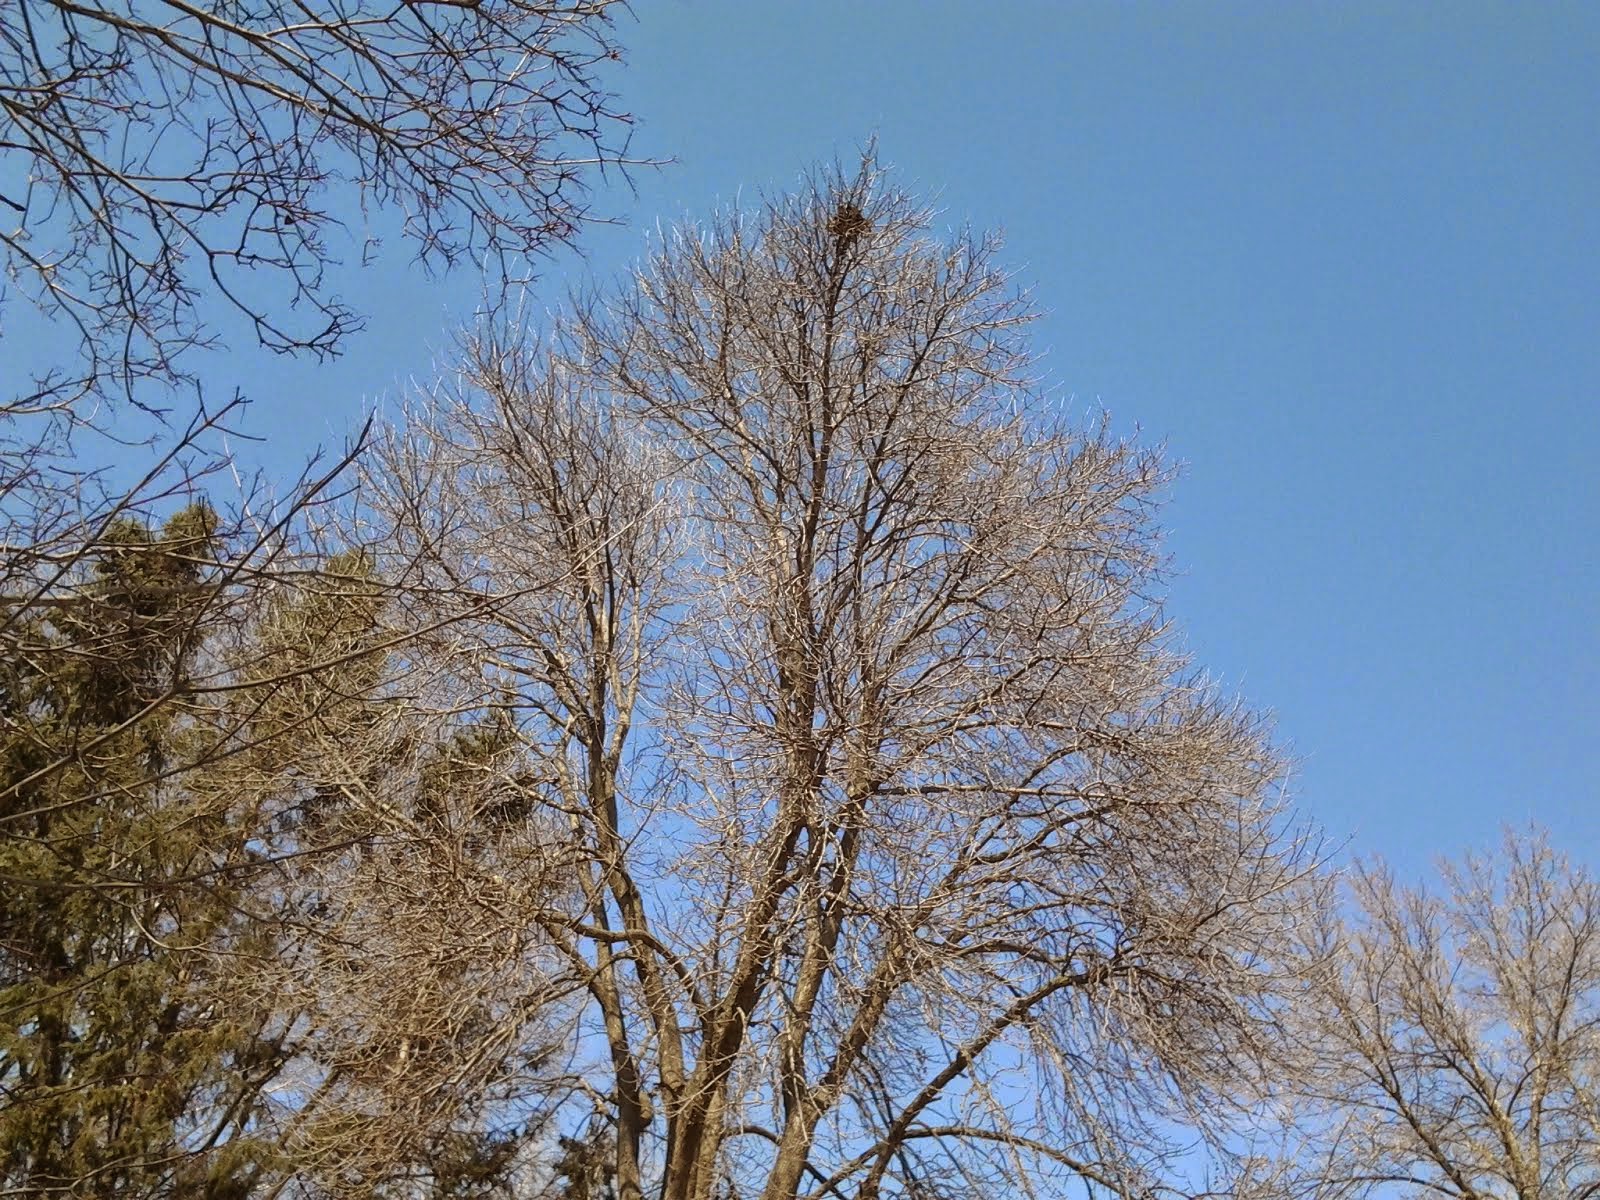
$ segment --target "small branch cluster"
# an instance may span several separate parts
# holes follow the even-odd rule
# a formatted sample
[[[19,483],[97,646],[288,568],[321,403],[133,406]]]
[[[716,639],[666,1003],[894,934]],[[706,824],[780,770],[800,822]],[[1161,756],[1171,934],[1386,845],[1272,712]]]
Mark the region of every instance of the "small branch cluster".
[[[625,161],[629,125],[599,81],[605,64],[619,55],[609,33],[614,0],[486,0],[470,3],[161,3],[10,0],[0,8],[0,255],[13,294],[77,337],[74,367],[45,370],[4,403],[26,411],[133,393],[141,379],[168,384],[186,377],[188,351],[215,341],[217,309],[230,311],[269,349],[331,354],[362,319],[331,288],[327,269],[340,256],[331,235],[355,208],[393,213],[425,264],[444,267],[465,256],[504,272],[573,235],[586,217],[584,190],[591,171]]]

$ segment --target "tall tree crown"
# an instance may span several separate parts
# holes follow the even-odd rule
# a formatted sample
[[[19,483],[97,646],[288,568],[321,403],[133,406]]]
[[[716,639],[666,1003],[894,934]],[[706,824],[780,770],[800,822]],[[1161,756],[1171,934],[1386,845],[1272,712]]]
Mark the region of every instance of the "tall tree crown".
[[[1170,1184],[1179,1122],[1217,1139],[1268,1066],[1306,903],[1307,846],[1286,827],[1278,759],[1260,718],[1197,675],[1174,645],[1155,594],[1160,565],[1150,508],[1166,477],[1157,457],[1096,428],[1076,429],[1028,382],[1027,307],[995,264],[996,239],[967,231],[936,235],[931,214],[868,163],[860,172],[817,171],[796,193],[671,234],[622,287],[587,302],[540,346],[504,329],[467,339],[461,371],[390,436],[365,490],[383,546],[410,570],[419,609],[468,585],[506,598],[450,640],[453,701],[504,711],[529,755],[580,888],[525,915],[583,991],[579,1013],[619,1194],[702,1200],[718,1195],[942,1195],[1079,1177],[1130,1195]]]

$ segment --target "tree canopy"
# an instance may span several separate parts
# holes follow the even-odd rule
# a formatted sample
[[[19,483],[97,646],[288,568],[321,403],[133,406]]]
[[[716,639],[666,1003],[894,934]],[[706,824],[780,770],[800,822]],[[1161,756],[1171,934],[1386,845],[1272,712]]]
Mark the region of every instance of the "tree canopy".
[[[868,163],[858,172],[820,170],[795,193],[672,233],[623,288],[596,298],[536,345],[513,329],[469,338],[459,377],[409,414],[378,451],[362,489],[375,530],[420,599],[483,586],[506,600],[450,632],[451,703],[498,714],[534,766],[532,797],[577,885],[522,913],[572,983],[577,1042],[597,1094],[573,1099],[602,1128],[607,1167],[620,1197],[946,1195],[1003,1187],[1051,1190],[1074,1178],[1130,1195],[1180,1186],[1173,1168],[1197,1134],[1221,1150],[1231,1117],[1271,1069],[1276,1021],[1295,979],[1293,949],[1314,859],[1284,810],[1280,763],[1261,719],[1207,682],[1175,648],[1155,594],[1160,564],[1150,513],[1166,474],[1154,454],[1069,421],[1028,383],[1027,310],[995,263],[996,239],[970,232],[936,235],[930,213]]]
[[[1170,474],[1159,453],[1073,414],[1034,381],[1029,302],[1006,279],[997,237],[940,222],[868,155],[858,168],[816,168],[792,191],[670,231],[624,281],[576,300],[537,330],[490,320],[462,335],[451,367],[350,453],[273,504],[215,502],[199,447],[226,414],[203,414],[138,484],[96,496],[35,443],[0,461],[0,1013],[0,1195],[253,1199],[939,1200],[1084,1191],[1129,1199],[1350,1200],[1392,1190],[1470,1200],[1596,1200],[1598,913],[1594,880],[1535,838],[1447,872],[1445,893],[1405,889],[1381,868],[1357,869],[1340,899],[1315,832],[1295,815],[1270,722],[1191,662],[1165,606],[1158,512]],[[491,20],[489,6],[410,6],[386,19],[419,23]],[[602,5],[536,11],[585,25]]]

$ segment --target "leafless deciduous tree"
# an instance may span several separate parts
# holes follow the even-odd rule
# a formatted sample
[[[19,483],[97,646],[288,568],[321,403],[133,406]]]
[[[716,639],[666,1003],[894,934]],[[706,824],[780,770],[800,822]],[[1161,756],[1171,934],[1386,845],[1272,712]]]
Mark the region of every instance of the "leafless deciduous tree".
[[[395,556],[424,625],[432,598],[473,587],[504,597],[433,650],[456,708],[499,713],[525,754],[528,802],[558,834],[576,886],[568,893],[524,891],[513,919],[536,930],[582,990],[576,1051],[591,1089],[569,1114],[621,1198],[818,1197],[1049,1195],[1073,1180],[1129,1197],[1180,1189],[1199,1145],[1221,1136],[1271,1068],[1314,856],[1286,821],[1279,760],[1260,719],[1198,675],[1174,645],[1154,591],[1161,566],[1149,509],[1166,476],[1156,457],[1096,429],[1075,430],[1032,388],[1022,332],[1030,313],[994,264],[995,240],[966,232],[936,235],[932,215],[867,164],[859,173],[820,171],[795,194],[673,234],[625,286],[534,346],[511,332],[469,338],[461,373],[389,437],[362,486],[375,554]]]
[[[329,286],[330,230],[358,208],[394,213],[425,262],[445,265],[466,254],[505,264],[569,239],[585,215],[584,182],[592,170],[622,161],[628,125],[603,88],[599,70],[618,54],[609,32],[618,0],[382,0],[372,3],[206,0],[5,0],[0,5],[0,238],[10,302],[31,302],[45,318],[75,331],[80,349],[76,365],[49,371],[1,399],[21,411],[125,392],[141,379],[181,379],[186,349],[214,338],[216,309],[229,309],[273,350],[332,352],[361,318]]]
[[[247,748],[199,782],[251,811],[259,851],[272,862],[255,876],[248,906],[276,935],[235,958],[238,970],[214,992],[224,1011],[273,1013],[283,1055],[252,1132],[276,1150],[251,1195],[317,1198],[432,1195],[511,1196],[537,1174],[529,1158],[545,1128],[549,1095],[573,1087],[565,1074],[575,982],[537,932],[514,916],[572,889],[571,865],[550,833],[551,816],[529,803],[528,759],[501,717],[457,711],[427,665],[450,629],[409,630],[388,653],[348,653],[395,641],[389,590],[356,574],[302,582],[258,632],[257,654],[294,678],[267,698],[240,695],[250,716],[240,739]],[[341,657],[339,668],[297,672],[299,663]]]
[[[1473,857],[1445,869],[1443,893],[1401,886],[1379,865],[1352,874],[1353,925],[1327,931],[1338,964],[1303,1015],[1315,1023],[1314,1127],[1319,1150],[1311,1186],[1329,1195],[1377,1192],[1478,1200],[1580,1200],[1600,1194],[1600,887],[1589,873],[1553,851],[1544,838],[1508,835],[1501,857]]]

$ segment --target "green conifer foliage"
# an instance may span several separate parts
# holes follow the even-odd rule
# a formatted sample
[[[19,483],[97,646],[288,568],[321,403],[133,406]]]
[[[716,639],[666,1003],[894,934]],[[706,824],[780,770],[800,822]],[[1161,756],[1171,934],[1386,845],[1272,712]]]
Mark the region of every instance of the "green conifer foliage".
[[[249,841],[228,810],[186,786],[185,765],[204,759],[216,735],[203,707],[188,695],[193,665],[205,652],[204,617],[217,590],[214,513],[199,504],[180,511],[157,530],[131,516],[112,523],[82,559],[88,566],[9,618],[21,626],[17,653],[0,682],[0,1028],[0,1182],[25,1193],[116,1197],[176,1194],[223,1197],[243,1194],[252,1094],[275,1062],[274,1046],[210,995],[220,956],[243,947],[251,934],[235,903],[238,883],[228,869]]]

